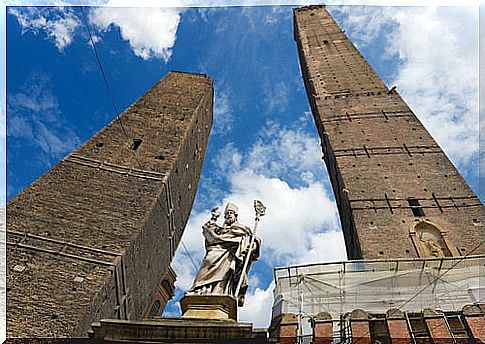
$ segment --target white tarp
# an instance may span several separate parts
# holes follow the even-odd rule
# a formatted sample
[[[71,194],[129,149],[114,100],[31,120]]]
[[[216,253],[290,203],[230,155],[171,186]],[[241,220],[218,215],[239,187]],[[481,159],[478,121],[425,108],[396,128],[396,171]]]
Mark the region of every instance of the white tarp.
[[[306,265],[275,269],[275,301],[273,309],[273,317],[283,313],[293,313],[308,317],[313,316],[323,311],[329,312],[335,320],[342,315],[356,309],[362,309],[370,313],[385,313],[392,308],[398,308],[403,311],[419,312],[426,308],[431,308],[446,311],[460,311],[464,305],[477,303],[485,297],[485,256],[472,256],[470,257],[456,257],[432,259],[355,261]]]

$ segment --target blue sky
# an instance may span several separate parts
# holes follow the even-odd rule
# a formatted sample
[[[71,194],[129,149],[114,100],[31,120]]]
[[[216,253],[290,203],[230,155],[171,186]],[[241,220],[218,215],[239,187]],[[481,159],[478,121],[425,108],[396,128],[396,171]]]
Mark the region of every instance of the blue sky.
[[[214,122],[195,204],[183,240],[195,261],[199,263],[204,254],[201,226],[210,216],[210,209],[231,200],[241,207],[240,221],[252,227],[253,217],[252,200],[261,199],[269,208],[260,225],[260,234],[263,240],[262,256],[252,269],[246,306],[240,311],[240,318],[264,327],[268,323],[272,298],[272,267],[291,264],[346,259],[335,204],[321,156],[319,140],[310,112],[303,86],[293,34],[291,5],[224,8],[85,8],[84,12],[97,42],[97,46],[117,108],[124,109],[172,69],[204,73],[214,78],[215,92]],[[6,198],[10,199],[114,118],[115,112],[102,80],[87,33],[81,8],[42,8],[10,7],[7,11],[7,181]],[[398,90],[478,194],[478,14],[476,8],[353,7],[329,7],[331,12],[388,85],[397,85]],[[176,300],[189,288],[196,270],[180,246],[173,266],[178,276]],[[177,302],[172,302],[166,312],[167,316],[179,313]]]

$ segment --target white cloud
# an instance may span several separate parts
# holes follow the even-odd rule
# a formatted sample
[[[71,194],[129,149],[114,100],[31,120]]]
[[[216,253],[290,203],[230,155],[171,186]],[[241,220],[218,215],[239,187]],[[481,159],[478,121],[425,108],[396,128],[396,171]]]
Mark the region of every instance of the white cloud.
[[[221,135],[228,132],[232,130],[232,126],[235,120],[232,108],[230,102],[230,94],[228,90],[222,87],[216,87],[215,92],[215,97],[213,115],[214,119],[213,130],[212,128],[213,133]]]
[[[328,8],[332,14],[343,14],[344,16],[343,22],[339,23],[347,30],[347,35],[349,35],[353,43],[356,44],[370,45],[373,40],[378,36],[384,26],[389,23],[389,19],[386,15],[387,8],[382,7],[364,6],[337,6]]]
[[[383,55],[383,59],[399,58],[399,65],[392,84],[396,84],[400,93],[433,136],[457,165],[469,165],[476,162],[479,149],[478,142],[479,127],[478,120],[478,12],[476,7],[462,8],[453,8],[419,7],[415,8],[395,7],[378,8],[374,7],[343,7],[334,9],[346,15],[342,24],[349,34],[361,46],[371,46],[377,40],[387,39],[387,48]]]
[[[224,204],[230,201],[240,205],[240,221],[252,227],[254,219],[254,212],[252,205],[254,199],[260,199],[267,207],[267,214],[261,222],[258,234],[263,240],[262,260],[268,261],[268,265],[273,266],[275,262],[280,265],[295,262],[311,248],[314,236],[321,231],[338,228],[336,208],[334,204],[330,199],[322,183],[314,182],[306,186],[292,188],[283,179],[267,177],[256,173],[248,169],[236,173],[231,176],[231,191],[224,199],[222,203]]]
[[[412,13],[398,13],[394,16],[400,24],[399,29],[391,38],[395,43],[392,47],[406,63],[397,75],[395,82],[401,90],[402,95],[406,98],[427,127],[456,163],[465,165],[478,151],[478,59],[478,18],[474,12],[461,9],[452,11],[440,10],[432,8]],[[406,40],[408,44],[398,44],[396,40]],[[426,47],[437,47],[432,50]]]
[[[346,255],[345,244],[342,231],[328,231],[326,232],[316,233],[312,239],[312,246],[308,251],[299,258],[299,263],[317,263],[335,261],[341,261],[345,259]]]
[[[51,41],[52,39],[59,51],[63,51],[67,46],[71,44],[76,30],[81,23],[77,16],[73,12],[71,9],[62,7],[14,7],[9,9],[9,13],[16,16],[23,33],[30,31],[37,35],[41,31],[43,31]]]
[[[50,159],[56,159],[69,152],[80,143],[79,137],[65,122],[62,118],[61,111],[58,103],[50,88],[50,81],[47,76],[40,74],[33,74],[26,82],[18,93],[9,95],[7,105],[9,113],[7,135],[11,138],[24,140],[28,146],[40,148],[43,154],[36,157],[41,160],[44,159],[47,166],[51,166]]]
[[[176,8],[117,8],[107,7],[103,8],[93,8],[90,13],[90,21],[95,24],[98,28],[105,31],[117,26],[123,39],[128,41],[135,54],[145,60],[152,58],[160,58],[167,62],[170,58],[172,53],[172,49],[175,43],[177,30],[180,20],[180,10]]]
[[[213,159],[211,162],[217,170],[218,175],[227,175],[235,172],[241,169],[241,164],[243,157],[241,153],[236,148],[233,143],[229,143],[220,149],[216,159]]]
[[[238,321],[245,321],[252,322],[255,328],[266,328],[269,326],[271,318],[271,310],[273,302],[273,296],[274,282],[271,282],[269,286],[265,289],[257,288],[247,293],[244,306],[240,309]]]
[[[264,101],[266,105],[268,112],[276,111],[277,112],[286,112],[289,104],[289,97],[291,92],[290,85],[286,82],[281,81],[276,83],[271,79],[265,79],[265,85],[264,90],[265,96]]]
[[[270,11],[268,11],[265,15],[264,20],[265,24],[270,25],[274,25],[281,21],[283,16],[288,15],[292,16],[292,12],[291,10],[290,12],[288,7],[280,6],[272,6]]]
[[[286,20],[285,16],[292,17],[292,12],[291,7],[285,6],[279,6],[282,4],[277,2],[269,1],[262,4],[266,7],[264,11],[259,11],[257,7],[255,7],[259,5],[249,2],[243,3],[241,10],[241,15],[246,17],[247,23],[250,27],[250,31],[261,27],[261,23],[263,23],[268,27],[272,25],[275,25],[280,22]]]
[[[312,120],[308,117],[301,117],[303,118],[296,122],[295,128],[282,128],[279,124],[272,122],[268,123],[264,129],[260,132],[260,137],[253,145],[247,154],[246,165],[252,170],[264,175],[272,177],[285,175],[285,179],[291,182],[306,181],[310,180],[315,171],[323,171],[323,166],[321,149],[319,139],[309,135],[301,129],[304,125],[301,120]]]

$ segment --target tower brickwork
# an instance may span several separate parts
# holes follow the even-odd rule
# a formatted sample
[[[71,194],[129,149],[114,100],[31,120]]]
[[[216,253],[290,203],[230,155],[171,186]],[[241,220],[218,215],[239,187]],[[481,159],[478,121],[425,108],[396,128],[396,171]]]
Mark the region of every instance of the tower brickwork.
[[[162,277],[166,274],[184,229],[193,203],[212,122],[213,88],[211,79],[203,75],[172,72],[141,97],[120,116],[11,200],[7,206],[7,287],[8,306],[7,325],[8,337],[43,337],[86,336],[92,322],[103,318],[138,319],[156,290]]]
[[[485,244],[475,249],[485,234],[484,226],[485,214],[483,205],[435,141],[394,88],[389,89],[346,36],[323,6],[310,6],[294,10],[295,39],[297,43],[304,82],[314,118],[321,140],[323,155],[333,187],[339,211],[349,259],[358,259],[454,256],[485,253]]]

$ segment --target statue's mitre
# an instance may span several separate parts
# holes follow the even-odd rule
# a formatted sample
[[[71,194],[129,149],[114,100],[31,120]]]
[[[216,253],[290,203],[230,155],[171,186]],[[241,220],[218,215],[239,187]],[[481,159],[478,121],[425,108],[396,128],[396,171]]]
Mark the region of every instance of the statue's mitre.
[[[239,209],[237,205],[233,203],[229,202],[228,202],[225,209],[225,213],[230,210],[235,211],[233,212],[238,213],[238,209]]]

